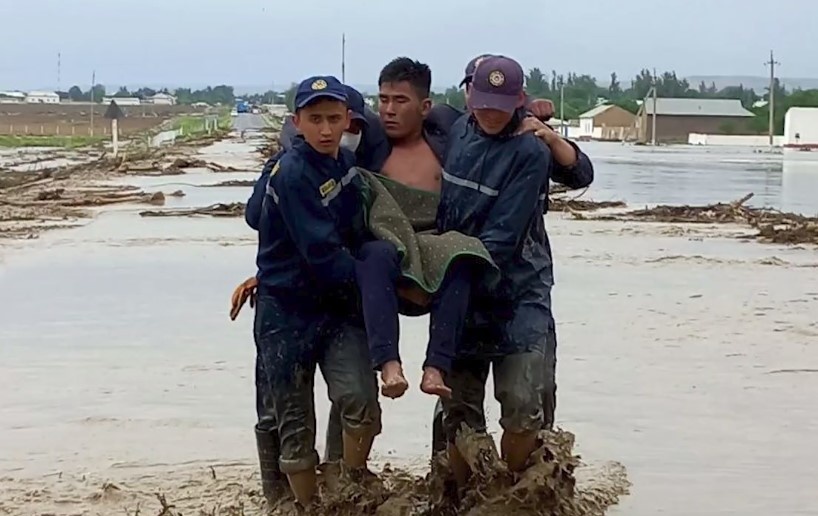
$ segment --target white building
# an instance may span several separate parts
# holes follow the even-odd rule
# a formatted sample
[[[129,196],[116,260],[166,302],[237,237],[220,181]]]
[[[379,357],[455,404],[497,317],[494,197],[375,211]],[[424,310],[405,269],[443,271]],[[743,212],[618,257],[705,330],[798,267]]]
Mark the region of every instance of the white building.
[[[26,94],[22,92],[16,91],[0,91],[0,103],[7,104],[14,104],[21,103],[25,102]]]
[[[785,113],[784,142],[784,146],[791,147],[795,147],[818,148],[818,108],[802,107],[792,107]]]
[[[149,102],[156,105],[176,105],[176,98],[172,95],[164,93],[157,93],[148,99]]]
[[[31,104],[36,104],[40,103],[45,104],[56,104],[60,102],[60,99],[58,94],[52,91],[32,91],[27,94],[25,98],[25,102]]]
[[[141,104],[141,100],[136,97],[111,97],[107,96],[103,98],[103,104],[108,105],[114,100],[118,106],[137,106]]]

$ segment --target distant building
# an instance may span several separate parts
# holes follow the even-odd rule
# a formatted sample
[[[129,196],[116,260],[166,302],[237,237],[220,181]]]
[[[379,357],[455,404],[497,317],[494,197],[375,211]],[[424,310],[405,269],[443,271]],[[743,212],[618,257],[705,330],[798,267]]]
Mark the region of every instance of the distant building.
[[[687,143],[689,133],[710,134],[749,134],[749,123],[755,115],[743,107],[740,100],[736,99],[663,98],[657,98],[656,103],[656,141],[666,143]],[[637,129],[640,141],[649,143],[652,139],[653,111],[654,101],[648,97],[642,104],[637,115]]]
[[[176,98],[172,95],[165,93],[158,93],[148,98],[148,102],[157,105],[176,105]]]
[[[45,104],[56,104],[60,102],[59,96],[56,92],[50,91],[32,91],[27,94],[25,98],[25,102],[31,104],[36,104],[40,103]]]
[[[784,140],[784,146],[789,147],[805,149],[814,149],[818,148],[818,108],[802,107],[793,107],[788,109],[785,115]]]
[[[107,96],[103,98],[102,104],[109,105],[111,101],[115,101],[118,106],[137,106],[141,104],[141,100],[136,97],[109,97]]]
[[[636,127],[636,116],[628,111],[616,105],[608,104],[598,106],[580,115],[579,120],[579,137],[583,139],[589,139],[613,141],[622,141],[630,138]]]
[[[22,92],[16,91],[0,91],[0,103],[7,104],[14,104],[21,103],[25,102],[26,94]]]

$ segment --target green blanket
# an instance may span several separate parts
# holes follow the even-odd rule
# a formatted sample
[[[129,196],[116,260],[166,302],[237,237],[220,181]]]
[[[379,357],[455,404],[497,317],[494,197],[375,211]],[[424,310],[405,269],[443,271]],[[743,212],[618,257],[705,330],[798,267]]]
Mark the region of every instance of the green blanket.
[[[469,256],[493,268],[497,268],[487,250],[479,239],[454,232],[435,234],[435,219],[439,198],[438,194],[409,187],[378,174],[357,168],[367,186],[366,200],[368,228],[377,239],[389,241],[396,245],[401,255],[402,276],[428,293],[433,293],[438,290],[449,266],[456,257]]]

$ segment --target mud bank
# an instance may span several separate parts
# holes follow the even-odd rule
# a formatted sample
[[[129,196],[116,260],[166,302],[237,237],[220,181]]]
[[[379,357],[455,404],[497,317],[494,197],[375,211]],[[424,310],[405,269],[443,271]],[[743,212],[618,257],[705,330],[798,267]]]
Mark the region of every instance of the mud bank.
[[[464,434],[458,443],[475,469],[469,485],[458,494],[448,478],[449,472],[444,458],[438,458],[427,475],[385,464],[376,474],[352,475],[336,463],[323,463],[319,469],[319,491],[322,499],[308,510],[307,514],[344,516],[377,515],[381,516],[482,515],[511,514],[517,516],[603,516],[629,489],[624,466],[614,462],[598,466],[583,465],[573,453],[573,435],[561,431],[542,435],[541,447],[535,452],[530,468],[519,475],[511,475],[497,456],[492,438],[481,438],[473,434]],[[0,477],[0,514],[158,514],[166,516],[180,516],[189,514],[216,515],[255,515],[270,514],[284,516],[304,514],[287,495],[271,506],[263,497],[255,464],[215,462],[207,465],[148,468],[137,477],[126,477],[127,464],[104,477],[94,474],[71,475],[58,472],[44,479]]]

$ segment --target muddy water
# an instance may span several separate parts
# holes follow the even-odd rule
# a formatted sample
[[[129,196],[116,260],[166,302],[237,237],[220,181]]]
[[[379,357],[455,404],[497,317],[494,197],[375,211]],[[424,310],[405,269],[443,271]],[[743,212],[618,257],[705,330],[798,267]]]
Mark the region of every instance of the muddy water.
[[[105,212],[91,224],[69,232],[55,232],[4,256],[0,266],[0,496],[0,514],[119,514],[159,491],[169,492],[169,501],[227,507],[243,496],[242,485],[254,485],[251,312],[247,311],[233,324],[227,318],[228,295],[236,283],[253,272],[254,234],[239,220],[140,219],[128,208]],[[815,481],[818,423],[813,400],[818,383],[818,252],[726,240],[724,228],[578,222],[548,217],[558,265],[555,301],[560,337],[558,424],[575,433],[582,458],[601,466],[589,476],[619,478],[603,462],[616,459],[627,467],[632,493],[609,513],[628,515],[679,514],[814,514],[818,503]],[[384,402],[385,425],[374,451],[375,459],[422,471],[428,459],[432,401],[414,387],[403,400]],[[428,320],[404,318],[402,329],[410,381],[417,385]],[[174,203],[199,204],[247,197],[243,190],[181,186],[190,195]],[[226,174],[179,177],[179,182],[219,182]],[[328,407],[319,382],[316,401],[319,415]],[[495,402],[487,406],[491,422],[499,417]],[[177,178],[150,178],[145,187]],[[156,499],[142,511],[159,513]],[[611,179],[601,166],[600,184]],[[319,433],[327,421],[319,416]]]
[[[818,212],[818,154],[785,150],[784,154],[759,153],[754,148],[677,146],[650,148],[609,143],[590,142],[583,144],[583,149],[593,157],[598,172],[596,180],[590,193],[594,198],[623,200],[632,204],[705,204],[735,200],[750,192],[756,195],[750,204],[815,215]]]

